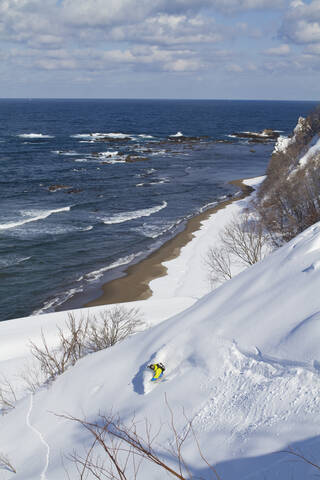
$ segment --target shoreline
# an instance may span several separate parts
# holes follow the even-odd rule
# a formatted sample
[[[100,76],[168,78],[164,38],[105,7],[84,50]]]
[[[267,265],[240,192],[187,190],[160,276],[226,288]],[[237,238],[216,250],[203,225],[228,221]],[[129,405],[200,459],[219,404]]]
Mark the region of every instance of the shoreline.
[[[254,189],[244,183],[245,179],[231,180],[229,183],[241,188],[242,193],[238,197],[226,200],[211,208],[195,216],[188,220],[185,229],[174,237],[163,244],[160,248],[138,263],[128,267],[124,272],[125,276],[110,281],[102,285],[101,289],[103,293],[97,298],[83,305],[82,308],[113,304],[145,300],[151,297],[153,293],[149,285],[151,281],[164,276],[167,274],[167,269],[163,263],[177,258],[180,254],[182,248],[186,245],[194,238],[193,234],[201,228],[201,223],[215,213],[232,203],[242,199],[250,195]]]

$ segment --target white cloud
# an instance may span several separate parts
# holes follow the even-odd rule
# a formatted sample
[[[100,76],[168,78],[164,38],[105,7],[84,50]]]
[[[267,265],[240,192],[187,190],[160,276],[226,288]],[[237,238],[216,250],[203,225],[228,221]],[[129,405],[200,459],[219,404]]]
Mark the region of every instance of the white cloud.
[[[289,45],[287,44],[283,44],[276,47],[270,48],[264,51],[265,54],[273,56],[284,56],[289,54],[291,50]]]
[[[240,13],[252,10],[268,10],[282,7],[287,0],[59,0],[0,0],[0,39],[9,43],[7,59],[2,61],[14,69],[18,66],[31,74],[33,69],[35,74],[51,75],[55,71],[69,72],[69,77],[88,78],[96,72],[100,75],[112,72],[123,78],[127,72],[170,72],[174,75],[183,75],[189,72],[232,72],[235,76],[244,72],[255,72],[259,67],[251,52],[240,46],[239,38],[262,38],[261,26],[253,24],[251,20]],[[268,51],[268,55],[286,55],[289,43]],[[228,17],[221,23],[221,13]]]
[[[306,3],[300,0],[295,0],[291,4],[286,16],[285,17],[281,29],[282,36],[288,40],[296,44],[303,44],[318,43],[320,40],[320,0],[313,0],[309,3]]]
[[[103,27],[111,27],[118,24],[133,24],[151,16],[159,14],[184,14],[187,12],[200,12],[202,8],[211,8],[229,14],[243,11],[267,9],[277,9],[281,8],[286,4],[286,0],[107,0],[64,0],[62,7],[62,13],[64,18],[70,23],[75,25]]]
[[[226,70],[229,72],[237,73],[241,73],[245,70],[240,65],[236,64],[232,63],[234,64],[229,64],[226,66]]]
[[[307,54],[320,55],[320,43],[318,44],[308,45],[305,49],[305,51]]]
[[[147,19],[143,22],[138,23],[133,26],[120,26],[113,28],[110,32],[110,36],[113,40],[122,41],[129,41],[139,43],[170,45],[210,43],[216,43],[223,40],[223,34],[222,29],[217,26],[212,19],[207,19],[199,15],[193,17],[189,17],[185,15],[174,15],[162,14]]]

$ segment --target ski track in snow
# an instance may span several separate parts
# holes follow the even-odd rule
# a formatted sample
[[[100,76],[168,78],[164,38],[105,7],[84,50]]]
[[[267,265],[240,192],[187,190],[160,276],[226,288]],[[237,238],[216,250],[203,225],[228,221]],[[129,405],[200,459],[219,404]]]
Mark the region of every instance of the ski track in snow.
[[[276,425],[283,424],[290,419],[297,418],[312,418],[320,409],[320,398],[318,394],[320,387],[320,376],[317,368],[302,362],[294,362],[263,356],[257,348],[257,354],[241,351],[234,343],[229,349],[229,354],[225,358],[224,374],[217,378],[209,379],[208,383],[202,385],[203,390],[209,390],[209,398],[194,415],[194,424],[199,431],[216,431],[228,429],[230,433],[229,442],[241,453],[241,445],[247,441],[251,434],[273,429]],[[222,410],[224,414],[222,418],[219,414]]]
[[[50,452],[50,448],[48,444],[39,430],[38,430],[31,424],[30,419],[31,414],[33,409],[33,399],[34,395],[32,393],[30,396],[30,404],[26,419],[26,423],[29,428],[37,435],[40,440],[41,443],[45,446],[46,450],[46,459],[45,464],[40,476],[40,480],[47,480],[47,478],[46,474],[48,469],[49,463]]]

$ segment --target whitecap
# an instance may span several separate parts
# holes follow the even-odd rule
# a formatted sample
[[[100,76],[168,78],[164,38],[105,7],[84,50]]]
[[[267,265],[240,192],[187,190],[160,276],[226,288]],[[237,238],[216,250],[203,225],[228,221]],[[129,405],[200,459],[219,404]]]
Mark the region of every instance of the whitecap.
[[[202,207],[200,208],[199,212],[201,213],[217,205],[218,203],[217,201],[213,201],[213,202],[208,203]],[[224,198],[222,197],[219,199],[221,200]]]
[[[106,133],[108,134],[103,134],[99,136],[104,136],[112,138],[116,138],[121,139],[131,137],[130,135],[122,133]]]
[[[182,132],[180,131],[179,130],[176,134],[172,135],[169,136],[171,137],[180,137],[184,136]]]
[[[159,177],[159,178],[154,180],[149,183],[151,185],[155,185],[159,184],[170,183],[170,179],[169,179],[166,177]]]
[[[18,136],[21,138],[35,138],[33,139],[40,138],[38,139],[45,138],[53,138],[55,137],[51,135],[47,135],[39,133],[31,133],[27,134],[19,134]]]
[[[108,159],[103,161],[104,164],[115,164],[126,163],[126,160],[122,159],[120,159],[120,157],[117,159]]]
[[[169,155],[169,153],[164,150],[157,150],[159,151],[154,151],[149,154],[153,156],[162,155]]]
[[[69,156],[77,156],[82,154],[80,153],[72,150],[68,151],[67,151],[56,150],[51,152],[52,153],[60,155]]]
[[[104,157],[108,157],[117,156],[119,152],[117,151],[107,151],[105,152],[100,152],[99,151],[98,156]]]
[[[82,276],[77,280],[79,281],[86,280],[90,282],[95,281],[96,281],[101,278],[106,271],[131,263],[134,259],[143,254],[140,252],[135,254],[131,254],[125,257],[119,259],[107,266],[103,267],[100,269],[89,273]]]
[[[84,134],[77,134],[71,135],[72,138],[76,138],[91,139],[98,140],[102,138],[107,137],[116,139],[131,138],[131,135],[123,133],[86,133]]]
[[[60,305],[65,302],[77,293],[79,293],[83,291],[82,287],[78,287],[80,288],[73,288],[68,291],[61,296],[55,297],[55,298],[48,301],[39,309],[32,312],[32,315],[38,315],[46,313],[54,312],[56,308]]]
[[[138,137],[148,139],[155,138],[151,135],[143,134],[139,134]]]
[[[102,219],[103,223],[108,224],[114,224],[123,223],[132,220],[140,218],[149,216],[167,207],[167,201],[162,201],[164,202],[160,205],[150,208],[138,210],[130,212],[125,212],[108,217]]]
[[[146,237],[150,238],[155,239],[167,233],[168,233],[177,227],[184,220],[182,219],[181,219],[176,222],[172,223],[167,223],[155,224],[145,223],[141,226],[134,229],[134,231],[135,231],[141,234]]]
[[[16,222],[12,222],[5,224],[0,224],[0,230],[5,230],[17,227],[23,225],[27,223],[34,222],[40,220],[42,220],[48,217],[53,214],[68,211],[73,207],[71,206],[67,206],[69,207],[65,207],[57,209],[44,211],[27,211],[23,212],[23,216],[24,216],[28,217],[23,219]],[[36,216],[31,216],[31,215],[35,215]]]

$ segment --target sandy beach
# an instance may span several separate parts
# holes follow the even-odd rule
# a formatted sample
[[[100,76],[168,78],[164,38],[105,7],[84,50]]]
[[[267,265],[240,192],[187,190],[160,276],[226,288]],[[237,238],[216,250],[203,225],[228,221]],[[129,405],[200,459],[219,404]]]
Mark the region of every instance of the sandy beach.
[[[167,242],[145,259],[138,263],[127,268],[125,272],[125,276],[108,282],[102,286],[103,293],[101,296],[85,305],[87,307],[144,300],[149,299],[152,295],[152,291],[149,286],[150,282],[155,279],[166,275],[167,269],[162,263],[178,257],[182,248],[190,242],[194,236],[193,234],[200,229],[202,222],[218,211],[224,208],[231,203],[246,197],[253,191],[253,188],[245,184],[242,179],[229,182],[241,189],[242,195],[224,201],[200,214],[190,219],[187,223],[185,229]]]

